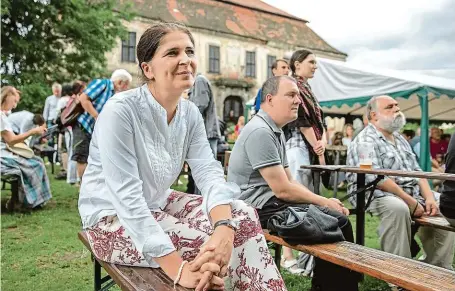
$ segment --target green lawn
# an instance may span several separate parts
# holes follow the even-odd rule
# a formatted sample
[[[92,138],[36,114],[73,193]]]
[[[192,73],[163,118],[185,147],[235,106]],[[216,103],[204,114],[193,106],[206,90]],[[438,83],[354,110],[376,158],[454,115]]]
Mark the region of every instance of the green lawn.
[[[34,211],[29,214],[1,214],[1,269],[2,273],[1,290],[6,291],[30,290],[39,291],[62,290],[93,290],[93,270],[89,253],[78,239],[77,234],[81,227],[80,220],[77,209],[78,189],[67,184],[63,181],[58,181],[51,178],[53,198],[42,210]],[[284,277],[289,291],[309,290],[310,280],[284,272]],[[375,248],[379,247],[376,231],[378,220],[367,215],[366,245]],[[384,282],[367,277],[361,285],[361,290],[367,291],[382,290],[390,290]],[[9,190],[4,190],[2,194],[2,198],[10,196]],[[350,218],[355,225],[355,216]],[[116,287],[110,290],[121,290]],[[182,191],[182,186],[178,187]]]

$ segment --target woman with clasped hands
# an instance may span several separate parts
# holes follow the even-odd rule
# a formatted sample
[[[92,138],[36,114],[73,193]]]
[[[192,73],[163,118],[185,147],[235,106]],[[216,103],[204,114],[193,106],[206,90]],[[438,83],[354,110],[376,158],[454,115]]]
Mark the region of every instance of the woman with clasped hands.
[[[241,192],[237,185],[225,182],[222,166],[214,158],[208,142],[202,117],[194,104],[180,97],[183,91],[192,87],[197,68],[193,36],[185,26],[172,23],[160,23],[152,26],[142,35],[137,47],[137,56],[145,84],[138,88],[116,94],[106,104],[97,121],[91,143],[87,169],[82,180],[79,202],[79,212],[92,249],[98,259],[117,264],[146,267],[160,267],[176,284],[198,290],[249,290],[253,289],[270,290],[287,290],[268,250],[255,210],[241,201],[232,199]],[[178,176],[185,161],[189,164],[196,182],[202,192],[202,196],[176,192],[169,189]]]

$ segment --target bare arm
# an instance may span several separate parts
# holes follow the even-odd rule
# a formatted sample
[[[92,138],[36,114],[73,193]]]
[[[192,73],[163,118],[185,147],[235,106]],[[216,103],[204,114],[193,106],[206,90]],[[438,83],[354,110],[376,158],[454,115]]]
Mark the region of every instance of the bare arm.
[[[317,145],[317,141],[318,141],[315,134],[314,129],[311,127],[300,127],[301,134],[302,133],[305,137],[306,139],[310,144],[313,148]]]
[[[312,147],[314,151],[318,156],[319,162],[319,164],[324,165],[326,164],[324,155],[325,147],[326,144],[325,137],[326,134],[324,130],[323,136],[321,141],[318,141],[315,134],[314,129],[311,127],[300,127],[300,130]]]
[[[97,119],[98,115],[98,113],[94,107],[93,106],[91,99],[84,93],[83,93],[78,97],[84,110],[90,114],[93,118]]]
[[[328,199],[322,196],[317,195],[313,193],[304,186],[300,184],[291,182],[288,178],[290,174],[288,169],[284,169],[281,165],[276,165],[260,169],[259,172],[266,181],[274,193],[276,197],[287,202],[300,203],[305,203],[328,207],[336,210],[342,213],[346,213],[341,204],[337,199]]]
[[[1,134],[2,139],[10,146],[12,146],[25,140],[29,137],[33,135],[38,135],[44,133],[46,130],[44,125],[39,127],[30,130],[22,134],[17,135],[10,131],[6,130],[2,131]]]
[[[420,178],[418,183],[420,187],[421,193],[425,200],[434,200],[434,196],[427,179]]]
[[[325,142],[323,143],[327,145],[328,144],[328,140],[326,132],[325,128],[322,136],[322,141]]]
[[[415,205],[416,201],[413,197],[408,194],[391,179],[385,179],[383,183],[382,183],[377,186],[380,190],[394,194],[400,198],[407,204],[412,207]]]

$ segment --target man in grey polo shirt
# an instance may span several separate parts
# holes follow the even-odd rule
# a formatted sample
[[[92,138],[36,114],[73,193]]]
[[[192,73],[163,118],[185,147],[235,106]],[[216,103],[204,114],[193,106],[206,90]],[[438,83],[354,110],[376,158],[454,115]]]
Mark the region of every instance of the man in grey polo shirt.
[[[269,78],[262,87],[261,104],[261,109],[244,127],[235,144],[230,157],[227,181],[239,184],[241,191],[240,197],[235,197],[244,200],[249,204],[256,208],[263,228],[267,228],[267,221],[273,214],[283,210],[292,205],[305,204],[312,204],[325,207],[329,215],[337,218],[346,240],[353,240],[352,228],[346,216],[349,212],[339,200],[332,198],[328,199],[313,193],[304,186],[294,180],[289,170],[286,154],[284,133],[281,128],[288,123],[296,119],[301,101],[298,88],[294,79],[287,76]],[[316,265],[312,282],[313,286],[312,290],[332,290],[320,287],[324,284],[324,276],[332,275],[336,278],[351,276],[350,270],[316,259]],[[350,286],[343,286],[343,290],[357,290],[356,280],[350,280]]]
[[[287,76],[271,77],[266,81],[262,89],[261,104],[261,109],[244,127],[234,146],[229,162],[228,175],[228,180],[239,185],[241,189],[240,199],[244,200],[260,211],[272,197],[291,203],[304,203],[325,206],[344,214],[348,214],[347,210],[338,199],[330,199],[314,194],[304,186],[295,181],[289,171],[286,154],[284,133],[281,128],[288,123],[296,119],[300,100],[298,88],[293,78]]]

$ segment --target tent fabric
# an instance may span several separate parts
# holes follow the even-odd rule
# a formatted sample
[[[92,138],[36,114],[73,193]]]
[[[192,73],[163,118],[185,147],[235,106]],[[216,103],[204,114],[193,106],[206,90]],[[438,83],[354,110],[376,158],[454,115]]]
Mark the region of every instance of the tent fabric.
[[[309,82],[325,113],[362,115],[362,111],[358,110],[364,106],[372,96],[387,94],[397,99],[403,111],[410,111],[406,114],[409,118],[418,119],[422,117],[418,97],[427,97],[429,102],[429,119],[446,120],[455,120],[455,99],[455,80],[395,70],[371,68],[339,61],[318,58],[318,68],[314,77]],[[441,100],[437,99],[442,96]]]

